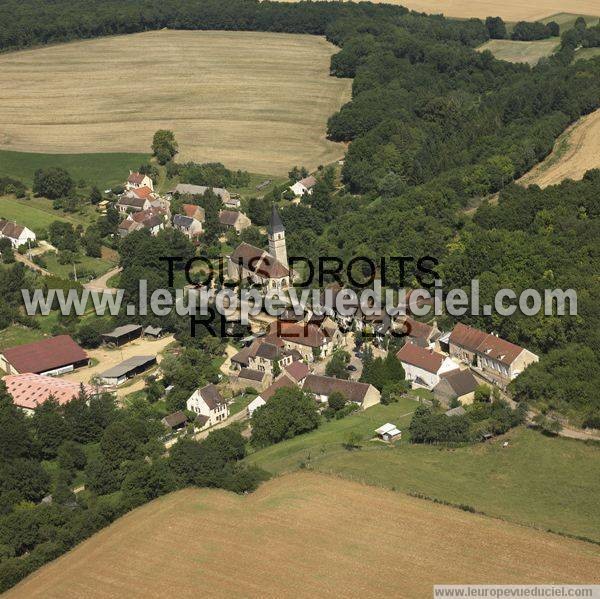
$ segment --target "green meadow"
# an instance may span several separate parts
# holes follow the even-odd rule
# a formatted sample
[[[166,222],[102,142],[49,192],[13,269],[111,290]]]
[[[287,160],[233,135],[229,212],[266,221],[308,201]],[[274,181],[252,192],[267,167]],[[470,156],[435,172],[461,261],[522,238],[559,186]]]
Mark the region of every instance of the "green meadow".
[[[274,474],[278,474],[306,468],[397,491],[466,507],[491,516],[534,527],[600,541],[600,446],[573,440],[548,437],[522,426],[490,442],[454,448],[410,444],[407,431],[416,402],[404,400],[389,406],[377,406],[341,420],[324,423],[317,431],[256,451],[246,459]],[[403,439],[392,447],[371,439],[374,435],[374,429],[387,422],[395,423],[403,432]],[[363,440],[361,449],[348,450],[343,447],[351,432],[357,432]]]

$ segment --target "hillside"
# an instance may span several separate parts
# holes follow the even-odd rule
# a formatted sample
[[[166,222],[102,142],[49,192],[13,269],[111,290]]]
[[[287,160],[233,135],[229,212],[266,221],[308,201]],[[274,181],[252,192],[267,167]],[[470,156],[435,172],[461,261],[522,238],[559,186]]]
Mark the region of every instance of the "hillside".
[[[596,111],[578,120],[558,138],[551,154],[518,181],[522,185],[536,184],[543,188],[548,186],[557,184],[566,179],[580,180],[588,170],[600,167],[600,111]]]
[[[185,490],[166,496],[130,513],[67,554],[36,572],[5,595],[7,599],[43,597],[47,598],[178,597],[317,597],[372,597],[383,588],[393,588],[395,597],[415,598],[430,597],[433,583],[487,583],[500,580],[505,583],[551,582],[571,583],[600,581],[600,548],[512,525],[375,488],[309,473],[301,473],[272,480],[248,497],[238,496],[215,490]]]

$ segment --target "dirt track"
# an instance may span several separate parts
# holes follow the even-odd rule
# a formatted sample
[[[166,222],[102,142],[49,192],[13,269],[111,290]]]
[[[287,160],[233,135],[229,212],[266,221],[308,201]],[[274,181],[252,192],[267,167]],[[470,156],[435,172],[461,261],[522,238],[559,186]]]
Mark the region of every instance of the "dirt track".
[[[98,362],[90,367],[80,369],[63,377],[78,382],[88,383],[92,377],[101,373],[129,358],[134,356],[145,355],[156,355],[159,363],[163,357],[159,354],[175,339],[170,335],[157,340],[139,339],[126,344],[120,348],[110,349],[104,346],[94,350],[87,350],[88,355],[94,360]],[[136,390],[135,384],[119,388],[117,395],[119,396],[130,393]]]

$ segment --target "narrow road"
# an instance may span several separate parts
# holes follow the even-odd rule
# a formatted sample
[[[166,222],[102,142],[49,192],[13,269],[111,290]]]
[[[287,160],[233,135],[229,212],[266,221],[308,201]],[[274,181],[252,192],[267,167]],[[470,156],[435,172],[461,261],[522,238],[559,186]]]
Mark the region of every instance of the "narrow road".
[[[84,284],[84,288],[89,290],[98,291],[107,291],[114,294],[117,290],[114,288],[108,286],[108,280],[122,271],[122,267],[116,267],[103,274],[103,275]]]
[[[247,418],[247,409],[243,409],[237,413],[209,428],[190,436],[194,440],[199,441],[205,439],[212,431],[223,428],[237,422],[242,421]],[[172,446],[181,438],[177,436],[165,442],[165,448],[169,449]]]
[[[15,259],[23,264],[30,269],[44,276],[53,276],[53,273],[37,265],[30,260],[24,255],[18,254],[20,253],[15,252]]]

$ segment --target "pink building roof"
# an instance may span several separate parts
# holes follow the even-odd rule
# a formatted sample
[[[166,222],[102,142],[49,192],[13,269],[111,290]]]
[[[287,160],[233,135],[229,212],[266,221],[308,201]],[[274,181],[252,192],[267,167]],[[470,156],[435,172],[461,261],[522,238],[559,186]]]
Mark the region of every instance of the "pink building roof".
[[[6,375],[2,379],[6,385],[8,392],[13,398],[14,404],[21,408],[33,410],[39,405],[43,404],[51,395],[62,405],[68,402],[79,394],[81,388],[80,383],[69,380],[29,373],[14,375]],[[89,385],[84,385],[84,390],[89,394],[95,394],[95,389]]]

